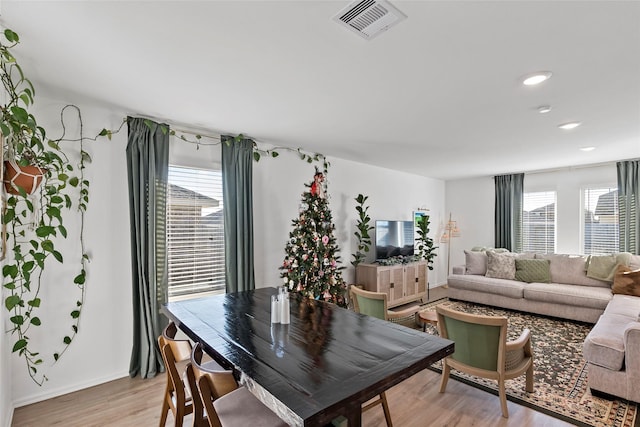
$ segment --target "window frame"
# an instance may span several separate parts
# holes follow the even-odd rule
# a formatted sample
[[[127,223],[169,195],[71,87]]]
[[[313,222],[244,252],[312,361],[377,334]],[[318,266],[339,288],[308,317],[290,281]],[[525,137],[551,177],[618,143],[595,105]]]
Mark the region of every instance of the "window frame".
[[[217,263],[213,268],[222,271],[220,279],[220,273],[211,273],[214,281],[218,281],[210,286],[193,284],[193,290],[188,290],[189,285],[187,284],[180,290],[175,289],[172,293],[172,286],[171,273],[172,266],[171,257],[171,251],[176,249],[171,247],[171,239],[170,228],[175,218],[171,218],[172,212],[175,216],[176,211],[171,209],[171,185],[176,185],[185,189],[185,187],[177,183],[176,180],[171,178],[172,170],[178,169],[194,171],[212,172],[219,175],[219,182],[215,184],[218,191],[215,199],[218,201],[220,207],[219,212],[223,212],[224,200],[223,201],[222,176],[221,164],[213,163],[208,167],[194,166],[180,162],[170,162],[169,167],[169,171],[167,195],[166,222],[167,232],[166,236],[167,250],[167,293],[169,301],[200,297],[206,295],[221,294],[225,293],[225,274],[224,217],[222,213],[219,220],[214,220],[221,228],[213,233],[221,236],[222,240],[220,245],[213,244],[211,250],[218,250],[222,247],[222,261]],[[199,260],[211,258],[194,255],[194,266]],[[201,238],[201,231],[194,231],[194,239]],[[186,189],[196,193],[203,194],[195,190]],[[202,214],[199,218],[204,218]]]
[[[557,249],[558,239],[558,192],[556,189],[540,188],[535,189],[524,189],[523,194],[522,219],[521,224],[521,237],[520,235],[521,243],[521,252],[546,253],[555,253]],[[536,250],[532,250],[526,243],[525,238],[527,234],[526,225],[531,222],[525,222],[525,198],[527,195],[533,193],[553,193],[553,203],[554,207],[553,218],[553,247],[549,248],[547,244],[544,252],[540,252]],[[551,248],[551,251],[547,250]]]
[[[586,190],[602,190],[607,189],[611,191],[618,191],[618,186],[616,182],[608,182],[606,183],[601,183],[582,185],[580,188],[580,228],[579,245],[581,253],[585,255],[596,254],[600,254],[605,252],[593,252],[587,253],[586,246],[586,221],[585,216]],[[618,246],[611,252],[606,253],[615,253],[619,251],[619,210],[618,212],[618,221],[614,222],[618,225],[618,232],[615,234],[618,239]],[[619,208],[617,199],[615,205],[617,211]]]

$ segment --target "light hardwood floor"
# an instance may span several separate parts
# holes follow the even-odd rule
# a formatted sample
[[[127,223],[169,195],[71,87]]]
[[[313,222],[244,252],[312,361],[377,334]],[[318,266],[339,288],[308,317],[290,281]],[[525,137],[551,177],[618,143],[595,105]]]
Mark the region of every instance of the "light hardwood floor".
[[[453,380],[449,381],[446,393],[438,394],[440,375],[426,369],[389,390],[387,394],[392,419],[396,427],[414,427],[437,426],[445,427],[464,426],[490,427],[499,426],[529,426],[542,427],[569,426],[569,424],[508,401],[510,419],[502,418],[498,397]],[[165,380],[162,375],[150,380],[124,378],[94,387],[16,409],[12,426],[21,427],[64,426],[68,427],[111,426],[127,427],[140,426],[157,426]],[[363,426],[386,427],[381,407],[377,407],[363,413]],[[168,427],[173,425],[173,419],[170,414],[167,423]],[[192,420],[188,419],[185,425],[189,426]]]
[[[431,426],[438,427],[475,426],[479,427],[516,426],[554,427],[571,425],[508,401],[509,419],[502,418],[498,397],[451,379],[444,394],[439,394],[440,375],[429,370],[424,370],[389,390],[387,396],[393,422],[396,427],[420,427]],[[12,427],[25,427],[62,426],[68,427],[111,426],[125,427],[134,426],[158,426],[162,397],[166,380],[164,374],[149,380],[124,378],[48,400],[16,409],[14,414]],[[369,427],[386,427],[381,407],[376,407],[363,414],[363,425]],[[431,300],[446,296],[446,290],[437,288],[430,293]],[[170,414],[166,425],[173,426],[173,419]],[[192,420],[188,419],[184,426],[190,426]]]

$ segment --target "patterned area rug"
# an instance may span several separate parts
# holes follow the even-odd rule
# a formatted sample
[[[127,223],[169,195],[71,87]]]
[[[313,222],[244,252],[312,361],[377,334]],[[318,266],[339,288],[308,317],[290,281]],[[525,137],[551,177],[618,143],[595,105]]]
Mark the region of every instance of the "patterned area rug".
[[[507,399],[579,426],[593,426],[640,427],[640,418],[637,404],[621,399],[609,400],[591,395],[587,382],[587,368],[582,356],[582,346],[585,338],[593,326],[587,323],[575,322],[475,304],[459,301],[449,301],[445,299],[424,306],[421,311],[435,311],[436,304],[444,304],[456,310],[470,313],[509,317],[508,340],[517,339],[524,327],[531,330],[535,358],[534,363],[535,385],[534,393],[525,393],[525,376],[507,381]],[[451,377],[497,395],[497,382],[472,376],[452,370]],[[439,361],[431,367],[434,371],[441,372],[441,365]],[[435,327],[428,325],[426,331],[433,334],[438,333]]]

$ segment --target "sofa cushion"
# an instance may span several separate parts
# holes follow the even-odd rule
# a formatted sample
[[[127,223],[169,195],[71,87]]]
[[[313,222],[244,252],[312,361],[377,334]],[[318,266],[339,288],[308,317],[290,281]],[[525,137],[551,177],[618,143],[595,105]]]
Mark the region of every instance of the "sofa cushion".
[[[451,275],[448,279],[448,287],[472,291],[483,292],[494,294],[517,299],[524,297],[523,290],[526,285],[522,282],[511,280],[497,280],[493,278],[489,278],[484,276],[472,275]]]
[[[619,265],[614,276],[614,280],[612,288],[612,292],[615,294],[621,294],[633,296],[640,296],[640,270],[631,271],[631,269],[624,265]]]
[[[612,293],[609,289],[556,283],[531,283],[524,286],[524,295],[525,299],[545,302],[600,309],[605,309],[612,297]]]
[[[591,363],[611,370],[618,371],[622,369],[625,355],[624,338],[624,332],[626,327],[630,322],[629,317],[612,314],[607,314],[600,317],[600,318],[585,340],[583,347],[583,355],[586,361]]]
[[[546,259],[550,260],[550,264],[551,282],[555,283],[579,285],[597,287],[610,288],[610,283],[590,278],[586,276],[586,263],[587,257],[576,255],[552,254],[537,254],[535,259]]]
[[[533,282],[544,283],[550,283],[550,261],[542,259],[516,259],[515,264],[516,268],[515,279],[521,281],[529,283]]]
[[[513,280],[515,279],[515,253],[499,253],[488,251],[487,254],[487,266],[486,277]]]
[[[640,298],[632,296],[618,294],[613,296],[606,308],[604,314],[613,314],[627,316],[631,320],[637,319],[640,313]]]
[[[481,252],[471,251],[465,250],[465,274],[485,275],[487,268],[487,256],[485,252]]]

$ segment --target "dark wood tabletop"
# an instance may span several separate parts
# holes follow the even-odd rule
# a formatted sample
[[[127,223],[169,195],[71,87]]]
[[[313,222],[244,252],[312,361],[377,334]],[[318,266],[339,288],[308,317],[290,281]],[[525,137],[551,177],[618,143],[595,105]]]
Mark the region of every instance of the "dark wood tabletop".
[[[361,426],[361,404],[453,352],[454,342],[400,325],[356,313],[325,302],[304,298],[291,293],[290,305],[291,321],[289,325],[271,324],[270,309],[270,296],[277,293],[276,288],[262,288],[256,290],[167,303],[162,311],[181,328],[192,340],[202,343],[207,353],[221,363],[242,373],[253,380],[296,415],[303,426],[323,426],[341,414],[348,418],[351,426]]]

